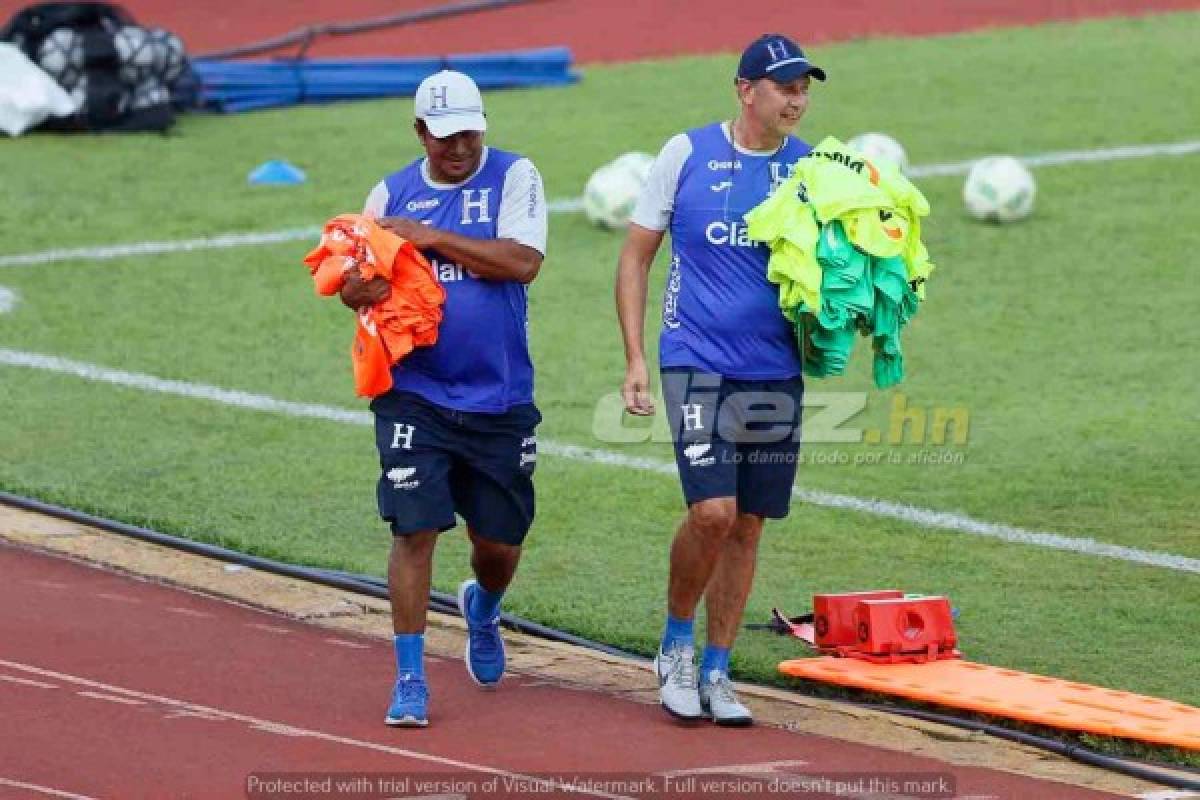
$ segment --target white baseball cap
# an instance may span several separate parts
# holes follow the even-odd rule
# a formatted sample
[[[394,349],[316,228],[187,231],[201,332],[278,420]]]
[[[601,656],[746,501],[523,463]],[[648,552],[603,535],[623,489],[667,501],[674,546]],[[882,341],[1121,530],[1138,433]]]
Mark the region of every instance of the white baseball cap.
[[[416,118],[424,121],[431,134],[438,138],[444,138],[462,131],[485,131],[487,127],[482,97],[476,83],[467,75],[457,71],[443,70],[425,78],[417,89],[414,104]]]

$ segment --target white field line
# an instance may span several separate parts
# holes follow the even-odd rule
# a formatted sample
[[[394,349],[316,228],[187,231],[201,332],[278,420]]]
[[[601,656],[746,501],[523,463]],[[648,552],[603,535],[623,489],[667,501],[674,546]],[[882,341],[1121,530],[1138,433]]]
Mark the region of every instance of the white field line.
[[[609,798],[613,800],[633,800],[622,796],[596,791],[551,779],[541,779],[525,774],[479,764],[391,746],[376,742],[351,738],[316,730],[303,728],[217,708],[200,705],[175,698],[147,693],[42,668],[27,664],[0,659],[0,665],[13,670],[87,687],[121,697],[132,702],[150,702],[167,707],[174,711],[185,711],[191,715],[198,714],[213,720],[240,722],[258,730],[264,730],[286,735],[310,738],[332,743],[394,755],[466,771],[492,775],[574,792],[584,795]]]
[[[302,227],[266,232],[234,233],[183,240],[153,241],[115,245],[82,247],[0,256],[0,267],[32,265],[63,261],[100,260],[212,249],[218,249],[287,242],[305,239],[313,240],[314,244],[323,230],[319,227]]]
[[[1068,536],[979,520],[959,513],[933,510],[889,501],[845,495],[796,487],[792,495],[799,500],[815,505],[899,520],[929,529],[944,530],[1003,541],[1120,560],[1165,569],[1200,574],[1200,559],[1162,552],[1141,550],[1097,541],[1091,538]],[[366,426],[374,424],[370,412],[284,401],[268,396],[224,389],[214,386],[159,378],[145,374],[126,372],[43,354],[0,348],[0,365],[30,368],[147,391],[209,401],[249,410]],[[541,439],[538,449],[543,455],[673,476],[676,470],[674,463],[658,459],[630,456],[612,451]]]
[[[16,254],[0,255],[0,267],[23,266],[62,261],[98,260],[269,244],[302,240],[317,240],[322,230],[318,227],[300,227],[267,232],[232,233],[184,240],[153,241],[116,245],[83,247]],[[1200,152],[1200,139],[1173,143],[1125,146],[1090,150],[1061,151],[1018,157],[1029,166],[1058,166],[1072,163],[1113,161],[1135,158],[1183,156]],[[907,173],[912,177],[929,177],[965,175],[975,160],[915,166]],[[563,198],[548,202],[549,211],[556,213],[576,213],[582,210],[581,198]]]
[[[1200,139],[1175,143],[1125,146],[1087,150],[1062,151],[1018,157],[1021,162],[1030,167],[1057,166],[1085,162],[1102,162],[1153,157],[1176,157],[1200,153]],[[930,177],[966,175],[976,160],[911,167],[907,174],[911,177]]]
[[[6,287],[0,286],[0,314],[8,313],[14,310],[18,302],[18,296],[15,291]]]
[[[182,240],[150,241],[104,246],[89,246],[0,256],[0,267],[25,266],[64,261],[102,260],[131,257],[281,243],[309,240],[315,245],[323,230],[318,225],[265,232],[232,233]],[[575,213],[582,209],[581,199],[572,198],[552,201],[548,205],[549,211],[557,213]]]

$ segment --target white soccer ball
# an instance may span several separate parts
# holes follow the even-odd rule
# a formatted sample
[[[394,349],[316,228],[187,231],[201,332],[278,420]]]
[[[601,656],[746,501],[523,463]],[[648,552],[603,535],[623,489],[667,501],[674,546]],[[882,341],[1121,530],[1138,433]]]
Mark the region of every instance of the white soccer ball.
[[[590,222],[601,227],[615,230],[626,226],[644,187],[654,158],[645,153],[627,153],[596,170],[587,181],[582,198],[583,211]]]
[[[1033,211],[1036,192],[1036,183],[1030,171],[1017,159],[1007,156],[992,156],[980,160],[971,167],[963,186],[963,199],[969,214],[977,219],[992,222],[1012,222],[1029,216]]]
[[[54,30],[44,38],[38,49],[38,65],[68,92],[75,89],[83,76],[84,60],[83,37],[73,29],[59,28]]]
[[[874,161],[880,159],[888,161],[895,165],[903,174],[908,171],[909,164],[906,152],[902,145],[895,139],[883,133],[871,132],[857,135],[847,141],[847,147],[861,154],[870,160]]]
[[[153,77],[132,89],[130,100],[130,109],[139,110],[170,104],[170,94],[166,87],[158,80]]]
[[[146,38],[153,62],[153,73],[165,84],[170,85],[177,80],[183,69],[186,54],[182,41],[174,34],[162,28],[153,27],[146,29]]]
[[[648,177],[656,157],[651,154],[643,152],[633,151],[621,155],[612,161],[613,165],[632,170],[644,184]]]
[[[126,86],[135,87],[153,77],[156,71],[161,71],[161,63],[163,59],[159,57],[158,48],[154,40],[146,29],[136,26],[123,26],[113,35],[113,41],[119,63],[119,78]]]

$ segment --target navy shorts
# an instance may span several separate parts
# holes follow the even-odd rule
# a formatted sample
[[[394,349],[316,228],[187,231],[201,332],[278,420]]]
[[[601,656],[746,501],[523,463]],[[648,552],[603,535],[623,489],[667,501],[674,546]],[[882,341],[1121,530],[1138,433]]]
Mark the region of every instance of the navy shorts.
[[[534,404],[517,405],[502,413],[462,412],[436,405],[411,392],[389,392],[371,401],[381,468],[377,489],[378,511],[396,536],[431,530],[443,531],[454,527],[456,512],[481,537],[504,544],[521,545],[535,515],[535,496],[532,478],[536,464],[536,427],[542,417]]]
[[[719,497],[736,497],[738,511],[768,518],[783,518],[788,514],[799,454],[803,385],[802,377],[769,381],[732,379],[690,368],[663,368],[662,373],[663,394],[686,504]]]

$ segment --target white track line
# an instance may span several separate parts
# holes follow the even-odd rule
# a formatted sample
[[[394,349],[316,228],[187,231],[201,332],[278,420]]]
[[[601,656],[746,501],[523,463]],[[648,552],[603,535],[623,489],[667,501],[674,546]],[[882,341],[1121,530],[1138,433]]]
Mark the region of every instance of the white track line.
[[[467,771],[492,775],[592,796],[609,798],[613,800],[634,800],[623,796],[588,790],[570,784],[464,761],[309,729],[185,701],[175,698],[152,694],[17,662],[0,659],[0,666],[30,674],[100,690],[136,701],[149,701],[193,714],[199,713],[210,719],[239,722],[260,730],[276,732],[290,736],[305,737],[352,747],[386,753],[425,762]]]
[[[53,684],[6,675],[0,675],[0,681],[10,682],[15,684],[35,687],[45,689],[56,689],[60,687]]]
[[[97,800],[97,798],[54,789],[25,782],[18,781],[6,778],[0,777],[0,786],[5,786],[23,789],[53,797],[64,798],[68,800]]]
[[[1091,538],[1075,537],[978,520],[963,514],[926,509],[905,504],[801,488],[793,488],[793,497],[810,504],[895,519],[930,529],[941,529],[1009,542],[1114,559],[1172,570],[1200,574],[1200,559],[1160,552],[1141,550],[1097,541]],[[288,402],[267,396],[223,389],[215,386],[163,379],[148,375],[116,370],[54,356],[0,348],[0,365],[31,368],[148,391],[210,401],[255,411],[369,426],[374,423],[371,413],[319,405]],[[538,448],[544,455],[674,476],[676,468],[673,462],[649,458],[633,457],[610,451],[542,439]]]
[[[808,766],[810,762],[801,760],[784,760],[777,761],[704,767],[667,771],[656,773],[659,777],[676,779],[689,776],[720,775],[736,775],[766,777],[775,777],[792,775],[801,777],[803,773],[794,773],[789,770]]]
[[[124,705],[145,705],[145,701],[138,699],[90,691],[79,691],[75,693],[79,696],[91,698]]]
[[[302,240],[316,240],[322,231],[320,227],[310,226],[266,232],[232,233],[182,240],[155,241],[103,246],[93,246],[4,255],[0,255],[0,267],[23,266],[62,261],[103,260],[119,258],[280,243]],[[1019,157],[1021,161],[1030,166],[1057,166],[1082,162],[1097,162],[1154,157],[1176,157],[1200,153],[1200,139],[1172,143],[1124,146],[1089,150],[1058,151]],[[931,177],[965,175],[976,160],[913,166],[908,173],[911,177]],[[583,209],[580,198],[563,198],[548,202],[548,209],[555,213],[577,213]]]
[[[169,612],[196,618],[210,618],[214,616],[211,613],[198,611],[191,609],[179,607],[168,607],[164,610]]]
[[[109,593],[97,593],[96,596],[101,598],[123,603],[134,604],[140,604],[142,600],[131,596]]]
[[[349,648],[360,649],[369,649],[370,646],[362,643],[332,638],[327,638],[323,641],[336,645]]]

